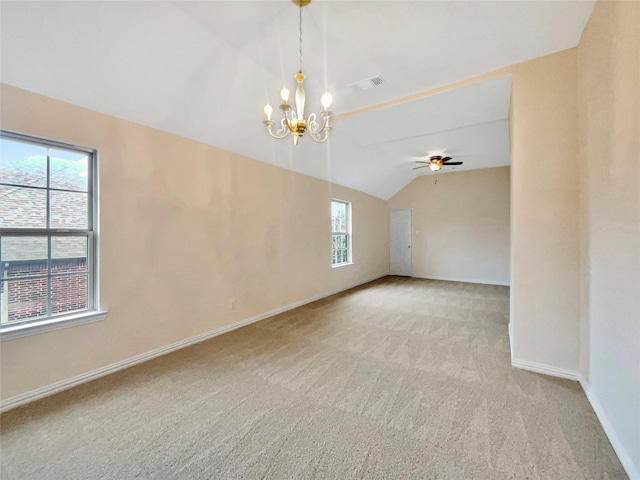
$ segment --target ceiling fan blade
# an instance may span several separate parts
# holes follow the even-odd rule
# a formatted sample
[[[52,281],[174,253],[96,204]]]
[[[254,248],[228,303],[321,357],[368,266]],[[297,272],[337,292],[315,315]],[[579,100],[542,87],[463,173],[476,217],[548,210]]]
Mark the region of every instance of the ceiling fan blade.
[[[452,157],[445,157],[440,160],[444,163],[450,161],[448,160],[452,160]]]
[[[443,164],[443,166],[460,165],[464,164],[462,163],[464,162],[451,162]]]
[[[421,163],[428,164],[431,162],[427,161],[415,160],[416,163]]]
[[[412,168],[415,170],[416,169],[424,168],[428,166],[429,165],[424,165],[416,167]]]

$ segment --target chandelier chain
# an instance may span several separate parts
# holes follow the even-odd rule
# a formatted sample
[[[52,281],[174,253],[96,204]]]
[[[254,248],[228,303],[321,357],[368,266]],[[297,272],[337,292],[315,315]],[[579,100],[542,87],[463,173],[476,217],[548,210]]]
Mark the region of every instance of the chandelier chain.
[[[299,70],[301,73],[302,69],[302,57],[303,53],[302,44],[302,3],[300,3],[299,12]]]

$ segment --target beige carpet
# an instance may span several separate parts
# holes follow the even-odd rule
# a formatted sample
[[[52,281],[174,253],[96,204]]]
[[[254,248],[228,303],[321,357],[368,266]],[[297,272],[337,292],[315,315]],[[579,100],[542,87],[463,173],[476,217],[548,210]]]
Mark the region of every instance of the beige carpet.
[[[317,302],[6,413],[2,416],[1,479],[320,479],[627,479],[579,384],[510,368],[508,336],[508,288],[504,287],[389,277]]]

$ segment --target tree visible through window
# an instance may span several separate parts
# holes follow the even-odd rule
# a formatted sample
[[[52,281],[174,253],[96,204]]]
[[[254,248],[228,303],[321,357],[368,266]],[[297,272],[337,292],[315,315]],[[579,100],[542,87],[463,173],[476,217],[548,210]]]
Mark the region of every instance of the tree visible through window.
[[[0,144],[0,322],[2,326],[82,312],[94,308],[94,214],[93,182],[95,163],[95,151],[16,134],[1,132]]]
[[[351,217],[351,203],[337,200],[332,200],[331,205],[332,239],[332,266],[351,263]]]

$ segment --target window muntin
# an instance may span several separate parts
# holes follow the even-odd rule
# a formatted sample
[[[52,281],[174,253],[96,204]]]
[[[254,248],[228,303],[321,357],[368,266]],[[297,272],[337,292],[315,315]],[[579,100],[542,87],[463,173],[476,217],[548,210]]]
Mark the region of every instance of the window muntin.
[[[337,266],[351,263],[351,206],[350,202],[338,200],[332,200],[331,205],[332,241],[332,266]]]
[[[0,328],[46,319],[59,319],[95,309],[95,258],[94,216],[95,206],[94,189],[96,155],[94,150],[7,132],[0,132]]]

